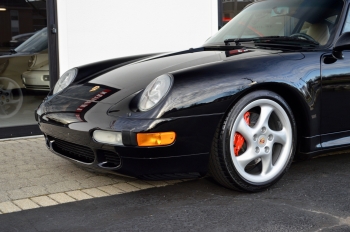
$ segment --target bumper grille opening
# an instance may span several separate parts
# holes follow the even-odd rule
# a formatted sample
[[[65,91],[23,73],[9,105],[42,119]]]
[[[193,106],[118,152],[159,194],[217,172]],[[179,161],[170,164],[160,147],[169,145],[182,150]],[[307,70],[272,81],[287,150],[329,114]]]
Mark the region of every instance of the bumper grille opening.
[[[120,166],[121,165],[121,161],[120,156],[116,153],[111,151],[103,150],[98,150],[98,159],[101,167],[108,168],[116,168]]]
[[[85,163],[93,163],[95,159],[95,157],[94,153],[90,148],[83,146],[75,144],[62,140],[57,139],[55,138],[53,143],[52,144],[52,149],[56,152],[62,155],[75,160]]]

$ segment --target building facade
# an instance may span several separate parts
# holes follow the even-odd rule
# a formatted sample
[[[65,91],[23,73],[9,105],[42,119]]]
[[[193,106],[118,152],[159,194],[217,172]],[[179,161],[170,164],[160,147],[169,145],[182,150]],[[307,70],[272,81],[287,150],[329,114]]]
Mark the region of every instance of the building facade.
[[[14,137],[27,136],[40,134],[34,115],[36,108],[54,85],[61,74],[70,68],[85,64],[102,60],[130,55],[176,51],[200,46],[221,27],[252,1],[240,0],[125,0],[118,1],[111,0],[0,0],[0,139]]]

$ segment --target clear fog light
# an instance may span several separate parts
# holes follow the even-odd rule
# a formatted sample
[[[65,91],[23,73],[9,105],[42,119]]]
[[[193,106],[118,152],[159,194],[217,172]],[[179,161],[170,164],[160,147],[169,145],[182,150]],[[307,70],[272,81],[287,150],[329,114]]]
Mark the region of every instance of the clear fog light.
[[[95,130],[93,133],[93,139],[98,142],[101,143],[115,145],[123,145],[122,140],[122,133],[120,132],[105,131],[99,130]]]

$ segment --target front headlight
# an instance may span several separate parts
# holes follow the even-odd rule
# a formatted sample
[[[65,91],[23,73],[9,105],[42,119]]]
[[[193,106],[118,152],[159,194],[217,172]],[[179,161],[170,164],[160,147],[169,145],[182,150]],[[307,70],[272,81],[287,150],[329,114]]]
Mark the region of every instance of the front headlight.
[[[146,88],[143,92],[139,102],[138,105],[139,110],[144,111],[146,111],[152,108],[166,96],[170,89],[173,81],[173,77],[169,74],[165,74],[158,77],[151,82]]]
[[[76,68],[73,68],[64,73],[59,79],[54,88],[53,94],[56,94],[60,92],[68,86],[73,82],[78,72]]]

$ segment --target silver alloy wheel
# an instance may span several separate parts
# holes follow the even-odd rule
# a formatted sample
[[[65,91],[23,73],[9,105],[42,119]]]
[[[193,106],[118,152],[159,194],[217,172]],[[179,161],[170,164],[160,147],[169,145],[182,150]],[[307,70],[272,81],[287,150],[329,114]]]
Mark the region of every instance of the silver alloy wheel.
[[[23,96],[22,91],[19,85],[13,80],[9,78],[5,77],[0,77],[0,117],[1,119],[5,119],[10,118],[17,114],[20,109],[22,106],[23,100]]]
[[[285,110],[276,102],[268,99],[260,99],[252,102],[245,106],[243,110],[238,115],[231,129],[230,144],[230,151],[233,163],[239,175],[248,182],[258,185],[266,184],[276,179],[285,168],[290,159],[292,146],[292,126]],[[236,156],[234,152],[234,137],[237,132],[243,136],[247,147],[243,154]],[[251,127],[246,122],[243,115],[250,110],[257,107],[260,107],[260,115],[255,125]],[[257,163],[261,161],[261,170],[257,173],[251,173],[246,170],[247,165],[253,163]],[[277,117],[281,128],[278,130],[274,130],[270,128],[269,123],[270,120],[276,120],[276,117],[270,117],[274,113]],[[274,147],[277,143],[282,149],[277,149],[277,155]]]

